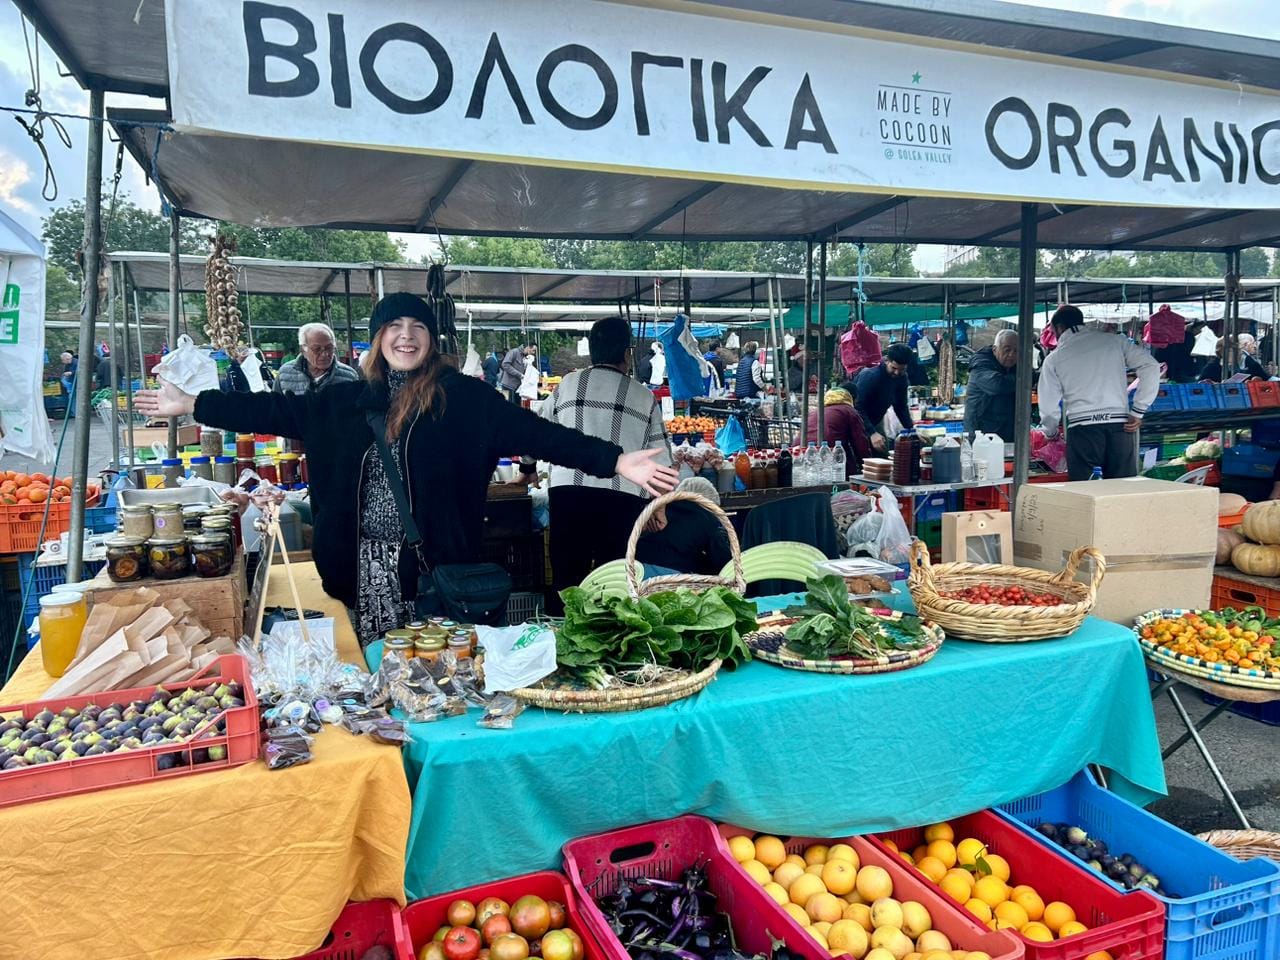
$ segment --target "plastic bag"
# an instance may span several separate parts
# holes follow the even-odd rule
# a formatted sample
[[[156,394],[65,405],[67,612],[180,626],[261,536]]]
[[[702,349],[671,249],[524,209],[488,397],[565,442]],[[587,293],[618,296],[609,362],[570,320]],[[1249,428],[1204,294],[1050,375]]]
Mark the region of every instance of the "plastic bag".
[[[578,340],[576,350],[578,356],[583,357],[590,357],[589,338],[583,337]]]
[[[522,688],[534,684],[556,670],[556,639],[553,631],[547,625],[534,623],[500,628],[477,626],[477,637],[485,652],[484,665],[484,693],[488,694]]]
[[[903,518],[900,507],[896,498],[887,487],[881,487],[878,491],[878,507],[884,518],[877,537],[877,548],[876,557],[885,562],[897,565],[909,562],[912,537]]]
[[[468,376],[475,377],[482,377],[483,373],[481,357],[475,349],[473,344],[468,343],[465,360],[462,369],[462,373]]]
[[[519,397],[523,399],[534,400],[538,399],[538,387],[540,380],[540,373],[537,367],[530,361],[526,366],[518,392]]]
[[[882,354],[879,336],[862,321],[855,321],[850,328],[840,338],[840,356],[842,364],[849,375],[854,375],[864,368],[875,366],[881,362]]]
[[[726,458],[747,449],[744,432],[741,425],[735,417],[730,417],[723,426],[716,431],[715,438],[717,447]]]
[[[1206,357],[1216,356],[1218,337],[1207,324],[1201,328],[1195,338],[1191,352],[1191,356]]]
[[[262,374],[263,361],[257,349],[250,347],[244,357],[238,362],[242,372],[250,388],[250,392],[267,392],[271,387],[265,381]]]
[[[936,356],[936,351],[932,343],[927,336],[921,336],[917,343],[916,348],[917,357],[923,362],[931,360]]]
[[[165,355],[151,371],[155,374],[188,395],[195,395],[205,390],[218,390],[219,384],[216,363],[208,353],[196,347],[189,336],[183,335],[178,338],[177,348]]]
[[[737,350],[740,346],[740,341],[736,332],[731,332],[725,340],[724,345],[725,349],[732,350]]]

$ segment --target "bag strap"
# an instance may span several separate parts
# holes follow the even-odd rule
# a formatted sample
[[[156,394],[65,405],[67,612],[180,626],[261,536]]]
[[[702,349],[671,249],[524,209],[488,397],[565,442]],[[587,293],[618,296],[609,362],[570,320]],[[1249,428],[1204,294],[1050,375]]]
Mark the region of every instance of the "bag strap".
[[[430,569],[423,558],[421,548],[423,542],[412,513],[403,479],[386,440],[386,417],[380,412],[371,410],[366,412],[366,419],[372,430],[376,447],[383,465],[385,474],[406,534],[405,543],[418,557],[421,573],[429,573]]]

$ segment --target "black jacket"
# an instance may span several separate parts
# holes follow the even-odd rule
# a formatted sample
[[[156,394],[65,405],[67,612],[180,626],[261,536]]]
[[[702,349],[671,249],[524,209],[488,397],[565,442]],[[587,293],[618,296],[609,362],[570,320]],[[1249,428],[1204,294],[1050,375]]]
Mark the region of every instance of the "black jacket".
[[[424,542],[424,555],[429,564],[479,562],[481,542],[488,483],[500,457],[523,453],[603,477],[613,477],[620,447],[545,420],[509,402],[479,380],[450,369],[443,378],[444,407],[438,416],[420,417],[400,436],[413,515]],[[243,432],[260,432],[300,438],[306,443],[313,510],[313,555],[326,593],[353,607],[356,599],[359,488],[366,458],[378,456],[365,412],[387,409],[386,386],[369,382],[345,382],[306,395],[205,391],[196,399],[195,418],[200,424]],[[400,570],[403,594],[408,599],[416,594],[417,565],[411,551],[404,550]]]
[[[908,403],[908,379],[907,375],[896,377],[890,376],[883,362],[878,366],[864,369],[855,380],[856,399],[855,404],[865,423],[870,424],[873,432],[882,432],[884,415],[891,408],[895,411],[904,429],[911,429],[913,424]]]
[[[969,378],[965,396],[965,408],[964,426],[967,434],[975,431],[998,434],[1005,442],[1015,442],[1016,369],[1008,369],[998,362],[991,346],[976,352],[969,366]]]

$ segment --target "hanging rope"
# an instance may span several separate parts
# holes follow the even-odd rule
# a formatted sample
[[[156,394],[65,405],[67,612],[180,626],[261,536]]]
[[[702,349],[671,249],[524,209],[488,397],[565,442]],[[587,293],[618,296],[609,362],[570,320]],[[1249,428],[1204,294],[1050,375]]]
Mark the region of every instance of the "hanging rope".
[[[38,32],[33,53],[26,16],[21,16],[21,21],[32,86],[25,92],[24,101],[26,109],[20,112],[34,115],[34,120],[28,122],[14,110],[15,120],[19,123],[40,152],[44,166],[44,175],[41,196],[47,202],[53,202],[58,196],[58,183],[44,141],[46,134],[44,124],[49,121],[59,139],[66,148],[71,149],[72,143],[69,134],[57,115],[44,110],[41,98],[41,79]]]
[[[859,304],[865,304],[869,301],[864,288],[864,281],[868,275],[868,263],[865,254],[865,244],[860,242],[856,247],[856,296]]]

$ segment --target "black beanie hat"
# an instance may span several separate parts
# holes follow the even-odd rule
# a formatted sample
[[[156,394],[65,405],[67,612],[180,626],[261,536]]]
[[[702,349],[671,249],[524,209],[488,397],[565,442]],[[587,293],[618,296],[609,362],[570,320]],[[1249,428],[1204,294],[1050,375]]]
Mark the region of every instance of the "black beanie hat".
[[[400,317],[410,317],[425,324],[433,337],[438,339],[437,320],[431,306],[421,298],[408,292],[396,292],[385,297],[377,303],[370,319],[369,337],[371,342],[381,327],[387,323]]]

